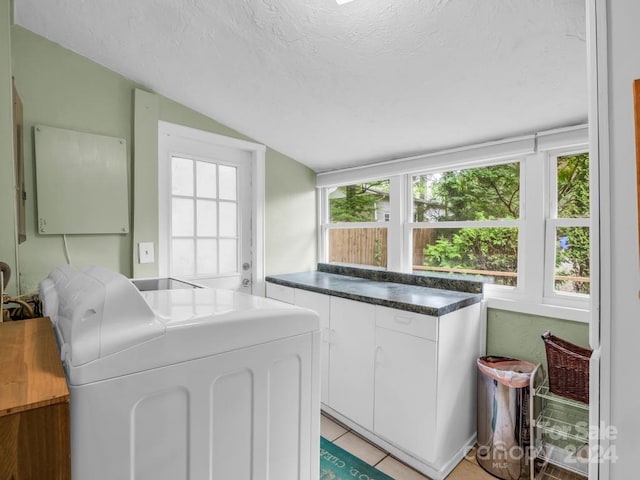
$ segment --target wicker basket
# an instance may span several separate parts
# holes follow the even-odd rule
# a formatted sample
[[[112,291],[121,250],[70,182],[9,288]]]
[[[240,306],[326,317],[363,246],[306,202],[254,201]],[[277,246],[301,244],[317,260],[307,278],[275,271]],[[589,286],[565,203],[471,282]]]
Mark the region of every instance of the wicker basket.
[[[592,351],[588,349],[578,346],[554,336],[547,330],[542,336],[545,345],[548,368],[550,391],[555,394],[585,403],[589,403],[589,361]]]

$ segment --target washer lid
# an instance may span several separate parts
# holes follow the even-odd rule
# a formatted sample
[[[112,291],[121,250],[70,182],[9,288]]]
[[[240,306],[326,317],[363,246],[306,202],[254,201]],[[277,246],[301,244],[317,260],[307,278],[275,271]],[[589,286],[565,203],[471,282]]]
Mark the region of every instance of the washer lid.
[[[143,292],[142,295],[154,313],[156,318],[164,327],[164,334],[147,341],[83,365],[67,367],[66,372],[71,385],[78,386],[121,376],[150,370],[269,343],[275,343],[319,331],[319,318],[316,312],[273,300],[249,295],[229,290],[204,288],[188,290],[164,290]],[[307,346],[311,347],[313,339],[309,338]]]
[[[154,313],[135,286],[123,275],[101,267],[94,266],[81,271],[67,265],[51,271],[48,278],[39,283],[44,311],[51,319],[55,327],[61,350],[61,356],[68,366],[79,366],[116,353],[164,334],[165,328],[164,324],[157,320]]]
[[[192,360],[313,332],[319,332],[319,316],[313,311],[276,301],[228,290],[205,288],[149,291],[140,292],[131,281],[119,274],[100,267],[91,267],[82,271],[66,266],[52,272],[40,285],[44,307],[54,323],[69,384],[76,386]]]
[[[189,335],[191,344],[199,337],[205,336],[209,345],[209,353],[218,353],[318,330],[319,324],[317,316],[314,312],[277,301],[229,290],[209,288],[146,291],[141,293],[154,312],[157,319],[165,325],[167,337]]]

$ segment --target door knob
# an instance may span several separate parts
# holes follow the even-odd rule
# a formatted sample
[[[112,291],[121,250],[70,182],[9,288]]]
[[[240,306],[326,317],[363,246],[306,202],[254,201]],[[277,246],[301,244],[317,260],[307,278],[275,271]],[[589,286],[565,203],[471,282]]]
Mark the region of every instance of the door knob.
[[[251,280],[246,278],[242,280],[242,285],[243,287],[247,287],[251,284]]]

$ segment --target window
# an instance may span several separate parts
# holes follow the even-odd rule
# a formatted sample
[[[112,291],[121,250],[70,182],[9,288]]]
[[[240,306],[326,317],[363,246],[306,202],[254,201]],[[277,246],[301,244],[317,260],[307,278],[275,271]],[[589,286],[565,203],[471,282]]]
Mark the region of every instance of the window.
[[[363,265],[383,268],[387,268],[387,225],[389,218],[390,193],[388,179],[363,183],[336,186],[325,190],[328,207],[322,227],[326,241],[326,261],[330,263]]]
[[[573,127],[509,140],[388,162],[318,175],[318,185],[322,194],[320,239],[321,259],[326,262],[380,267],[395,271],[427,275],[468,274],[486,279],[485,296],[498,308],[514,309],[527,313],[586,321],[590,304],[591,226],[589,161],[586,127]],[[370,181],[369,178],[384,178],[384,181]]]
[[[412,270],[416,273],[436,271],[477,275],[489,278],[497,285],[517,286],[518,246],[518,232],[520,213],[520,162],[418,175],[413,176],[411,181],[413,222],[410,226],[412,233]]]
[[[170,271],[176,275],[192,276],[213,275],[237,272],[238,241],[237,222],[237,171],[236,167],[174,156],[171,160],[171,188]]]
[[[546,244],[547,254],[547,279],[545,292],[546,296],[557,299],[571,297],[576,299],[585,298],[590,294],[590,202],[589,175],[589,156],[587,152],[549,154],[550,197]]]

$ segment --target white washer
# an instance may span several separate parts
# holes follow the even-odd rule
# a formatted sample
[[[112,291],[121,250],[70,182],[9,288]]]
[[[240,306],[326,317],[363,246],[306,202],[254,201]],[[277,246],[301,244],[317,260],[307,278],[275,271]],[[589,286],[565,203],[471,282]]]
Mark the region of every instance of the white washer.
[[[55,270],[39,284],[45,314],[51,318],[57,337],[71,395],[72,476],[74,480],[308,480],[319,478],[319,356],[320,338],[318,317],[314,312],[275,301],[226,290],[203,288],[139,291],[130,280],[118,274],[96,266],[80,271],[66,265]]]

